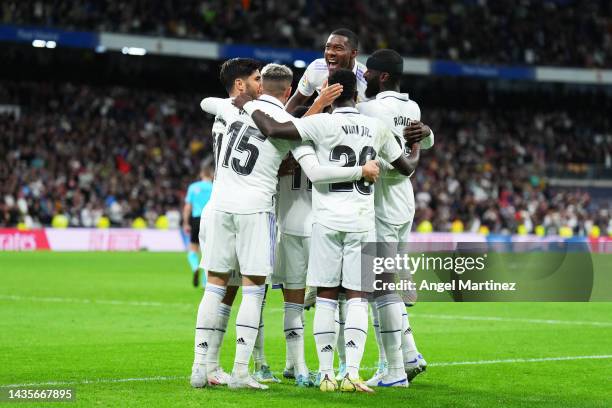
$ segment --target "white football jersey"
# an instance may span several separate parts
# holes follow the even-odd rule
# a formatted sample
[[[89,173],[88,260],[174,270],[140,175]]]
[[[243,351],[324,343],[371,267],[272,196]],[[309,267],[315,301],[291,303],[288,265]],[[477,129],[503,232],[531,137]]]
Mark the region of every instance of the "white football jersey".
[[[375,206],[376,218],[387,223],[395,225],[401,225],[413,220],[415,211],[415,203],[413,189],[410,179],[400,174],[395,169],[382,174],[375,186]],[[357,109],[363,114],[381,119],[391,130],[396,141],[402,150],[406,150],[405,141],[403,137],[403,129],[408,125],[410,120],[420,120],[421,114],[418,104],[410,99],[408,95],[392,91],[386,91],[378,94],[375,99],[358,104]],[[433,133],[420,142],[422,149],[427,149],[433,146],[434,137]]]
[[[238,214],[248,214],[267,211],[274,212],[274,200],[277,190],[277,175],[280,164],[285,156],[298,143],[279,139],[266,138],[255,125],[249,115],[231,104],[231,100],[222,100],[223,104],[218,111],[218,115],[226,124],[226,129],[219,147],[217,147],[217,160],[215,180],[215,210]],[[267,95],[263,95],[258,99],[253,101],[254,107],[272,116],[280,123],[294,118],[284,111],[284,105],[277,99]]]
[[[303,237],[307,237],[311,236],[312,226],[312,183],[307,177],[304,171],[298,166],[295,170],[293,175],[281,177],[279,181],[278,210],[278,220],[279,228],[282,233]],[[312,147],[299,146],[292,150],[295,159],[298,160],[305,155],[315,153]]]
[[[319,58],[309,64],[298,85],[298,91],[305,96],[310,96],[315,92],[320,93],[323,83],[328,79],[329,73],[327,65],[324,58]],[[358,102],[366,101],[365,92],[367,85],[364,75],[367,69],[365,65],[355,60],[353,71],[355,73],[357,81]]]
[[[317,157],[321,165],[350,167],[363,165],[369,160],[379,156],[392,163],[402,154],[402,149],[393,138],[391,131],[380,120],[360,114],[355,107],[336,108],[332,114],[318,114],[293,121],[304,141],[309,140],[314,142]],[[354,182],[343,182],[327,184],[315,184],[313,194],[313,222],[321,224],[331,229],[344,232],[360,232],[374,230],[374,204],[373,187],[362,179]]]

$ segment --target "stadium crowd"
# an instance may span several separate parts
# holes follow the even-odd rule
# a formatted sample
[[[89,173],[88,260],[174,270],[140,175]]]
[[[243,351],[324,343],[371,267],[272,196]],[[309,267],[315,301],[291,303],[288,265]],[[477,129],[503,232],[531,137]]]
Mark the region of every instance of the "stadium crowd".
[[[212,120],[199,110],[199,94],[172,94],[155,91],[130,92],[128,88],[26,82],[14,83],[0,81],[0,154],[4,159],[0,163],[0,226],[15,226],[23,222],[27,226],[50,225],[58,215],[71,227],[122,226],[178,227],[185,188],[195,178],[199,163],[212,152],[211,135]],[[612,231],[612,202],[592,199],[586,190],[557,190],[549,186],[545,176],[546,166],[555,163],[596,163],[612,168],[612,127],[609,120],[594,121],[590,117],[564,111],[537,112],[487,108],[479,111],[424,107],[424,119],[436,132],[436,147],[423,153],[419,168],[413,179],[417,205],[415,224],[421,231],[558,232],[569,227],[574,234],[589,234],[594,225],[604,234]]]
[[[55,1],[44,0],[30,1],[3,0],[0,10],[2,22],[13,24],[32,24],[86,30],[92,30],[199,39],[222,42],[250,43],[319,49],[331,29],[341,26],[352,28],[361,38],[363,52],[370,52],[378,48],[393,48],[408,56],[490,63],[608,67],[612,67],[612,3],[604,0],[525,0],[518,2],[507,0],[488,1],[484,0],[382,0],[374,2],[359,0],[320,0],[220,1],[185,0],[180,2],[103,0]]]

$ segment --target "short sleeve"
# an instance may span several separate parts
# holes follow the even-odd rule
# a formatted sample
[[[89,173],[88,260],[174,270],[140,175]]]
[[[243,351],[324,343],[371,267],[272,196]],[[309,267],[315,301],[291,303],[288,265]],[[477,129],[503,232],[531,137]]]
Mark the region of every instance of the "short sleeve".
[[[402,149],[395,139],[390,129],[384,127],[380,129],[383,134],[381,141],[382,141],[382,146],[380,150],[380,154],[383,159],[390,163],[391,163],[398,159],[402,155],[403,151]]]
[[[311,96],[315,92],[316,88],[312,80],[313,80],[312,76],[313,70],[313,64],[316,62],[312,62],[307,68],[303,75],[298,84],[297,90],[303,95],[307,96]]]
[[[192,185],[190,185],[187,191],[185,202],[190,204],[193,203],[194,194],[193,190]]]

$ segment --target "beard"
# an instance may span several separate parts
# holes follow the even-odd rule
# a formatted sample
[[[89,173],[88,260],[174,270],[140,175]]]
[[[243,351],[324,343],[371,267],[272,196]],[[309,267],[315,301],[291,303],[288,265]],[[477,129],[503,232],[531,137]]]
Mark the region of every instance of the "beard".
[[[374,78],[371,78],[367,83],[365,94],[366,98],[371,98],[377,95],[380,91],[380,85],[378,79],[378,77]]]

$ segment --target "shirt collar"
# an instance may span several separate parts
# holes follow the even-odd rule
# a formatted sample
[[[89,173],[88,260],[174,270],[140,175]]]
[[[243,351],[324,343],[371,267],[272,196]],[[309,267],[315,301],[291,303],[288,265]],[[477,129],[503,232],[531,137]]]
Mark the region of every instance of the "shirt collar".
[[[359,114],[359,111],[354,107],[340,107],[335,109],[334,109],[332,113],[352,113]]]
[[[391,97],[405,101],[409,101],[409,97],[408,93],[401,93],[394,91],[384,91],[382,92],[381,92],[376,95],[376,99],[381,99],[389,97]]]
[[[284,110],[285,108],[281,101],[275,97],[274,97],[270,95],[262,94],[258,99],[258,100],[267,102],[271,103]]]

